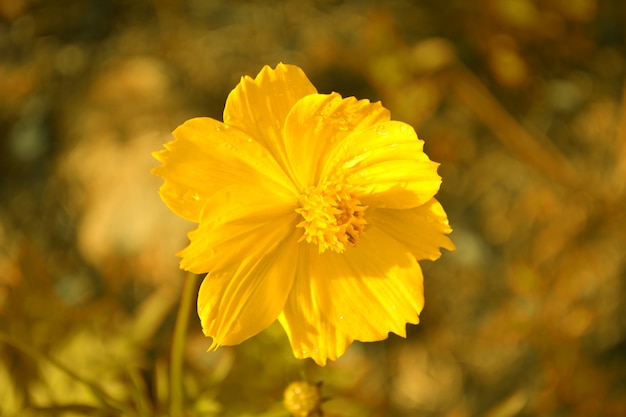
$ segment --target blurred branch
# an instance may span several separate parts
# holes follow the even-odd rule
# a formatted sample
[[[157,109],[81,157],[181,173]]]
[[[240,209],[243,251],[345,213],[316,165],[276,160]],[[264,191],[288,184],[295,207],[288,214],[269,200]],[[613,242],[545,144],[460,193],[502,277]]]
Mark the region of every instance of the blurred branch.
[[[150,406],[149,395],[145,382],[137,368],[133,367],[128,367],[128,374],[131,384],[134,389],[129,391],[137,408],[138,414],[141,416],[145,416],[154,415],[154,413]]]
[[[616,147],[616,164],[615,171],[613,175],[614,182],[616,189],[616,196],[621,197],[626,190],[626,181],[624,180],[626,177],[626,82],[623,88],[621,106],[617,128]]]
[[[563,185],[574,186],[578,184],[576,172],[569,162],[547,139],[539,141],[527,132],[493,96],[482,82],[469,70],[458,64],[450,74],[449,85],[456,94],[494,134],[499,141],[522,161],[535,167]]]
[[[518,391],[503,400],[488,411],[483,417],[512,417],[518,415],[522,410],[528,401],[528,395],[522,391]]]
[[[137,414],[125,404],[113,398],[94,383],[80,376],[60,362],[53,358],[43,353],[38,351],[27,344],[12,337],[0,331],[0,341],[10,345],[38,361],[49,363],[73,379],[85,385],[104,406],[111,410],[121,412],[123,415],[132,416]]]
[[[70,413],[78,415],[89,415],[102,416],[102,409],[88,405],[78,404],[65,404],[63,405],[53,405],[45,407],[32,407],[34,411],[40,412],[45,415],[64,415],[64,413]]]
[[[129,338],[135,343],[140,344],[151,343],[155,335],[159,328],[170,313],[177,300],[175,291],[168,286],[165,286],[154,292],[142,303],[128,329]]]

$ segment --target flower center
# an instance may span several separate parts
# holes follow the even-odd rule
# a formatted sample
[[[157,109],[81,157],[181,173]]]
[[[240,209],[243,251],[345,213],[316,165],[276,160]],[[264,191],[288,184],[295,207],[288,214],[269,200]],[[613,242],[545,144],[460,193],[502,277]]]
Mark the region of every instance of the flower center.
[[[316,243],[319,248],[319,253],[324,253],[328,248],[340,254],[345,250],[347,245],[357,246],[358,238],[363,232],[364,228],[367,223],[364,218],[364,212],[367,207],[362,205],[360,201],[344,189],[341,184],[335,182],[309,188],[300,194],[299,201],[300,207],[295,211],[302,216],[304,220],[296,225],[304,229],[304,233],[299,241],[305,240],[309,243]]]

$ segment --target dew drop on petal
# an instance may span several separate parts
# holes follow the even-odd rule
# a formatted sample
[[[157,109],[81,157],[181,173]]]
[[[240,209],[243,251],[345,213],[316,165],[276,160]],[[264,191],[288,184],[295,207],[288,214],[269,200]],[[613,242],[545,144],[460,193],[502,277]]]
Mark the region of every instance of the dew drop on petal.
[[[377,127],[375,130],[377,134],[383,136],[387,136],[389,133],[389,131],[382,127]]]
[[[225,141],[221,143],[226,149],[230,151],[235,152],[237,151],[237,149],[231,142]]]

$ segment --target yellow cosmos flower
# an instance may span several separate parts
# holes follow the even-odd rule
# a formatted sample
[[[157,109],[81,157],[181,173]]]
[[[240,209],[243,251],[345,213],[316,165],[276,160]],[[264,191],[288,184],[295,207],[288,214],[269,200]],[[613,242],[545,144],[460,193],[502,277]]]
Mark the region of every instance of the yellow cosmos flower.
[[[191,244],[179,253],[182,268],[199,274],[207,272],[198,295],[198,310],[204,333],[213,339],[212,348],[240,343],[263,330],[278,319],[288,335],[296,358],[310,357],[321,365],[342,355],[353,341],[380,341],[391,332],[406,337],[406,323],[417,324],[424,303],[422,271],[416,260],[439,258],[441,247],[451,250],[455,247],[446,235],[451,232],[445,211],[434,197],[441,183],[436,164],[423,152],[423,143],[409,124],[390,120],[390,112],[379,103],[331,94],[319,94],[299,66],[279,64],[275,69],[265,66],[256,78],[244,77],[227,98],[223,123],[211,118],[193,118],[173,131],[175,140],[164,145],[166,149],[154,154],[162,164],[153,171],[164,179],[159,194],[174,213],[199,225],[189,236]]]

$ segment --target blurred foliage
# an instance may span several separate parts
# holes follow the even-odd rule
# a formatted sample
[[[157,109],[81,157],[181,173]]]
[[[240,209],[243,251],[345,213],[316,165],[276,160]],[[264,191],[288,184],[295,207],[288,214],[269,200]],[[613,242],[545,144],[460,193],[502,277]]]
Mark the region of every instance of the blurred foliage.
[[[382,100],[395,118],[414,124],[444,179],[440,197],[449,213],[458,249],[433,265],[425,264],[427,306],[419,326],[411,326],[407,340],[393,336],[381,343],[353,345],[344,357],[324,368],[293,359],[285,333],[276,325],[242,345],[210,352],[192,307],[184,355],[184,407],[188,416],[288,416],[282,404],[283,390],[294,380],[321,382],[324,416],[626,416],[626,316],[624,279],[626,275],[626,89],[626,3],[615,0],[344,1],[340,0],[245,1],[1,0],[0,13],[0,416],[136,416],[169,415],[170,352],[175,319],[184,277],[173,254],[186,244],[185,233],[193,227],[171,215],[158,198],[159,179],[150,176],[151,153],[168,140],[171,130],[188,118],[202,115],[220,118],[225,99],[242,74],[256,74],[263,65],[281,61],[301,65],[320,91]]]

